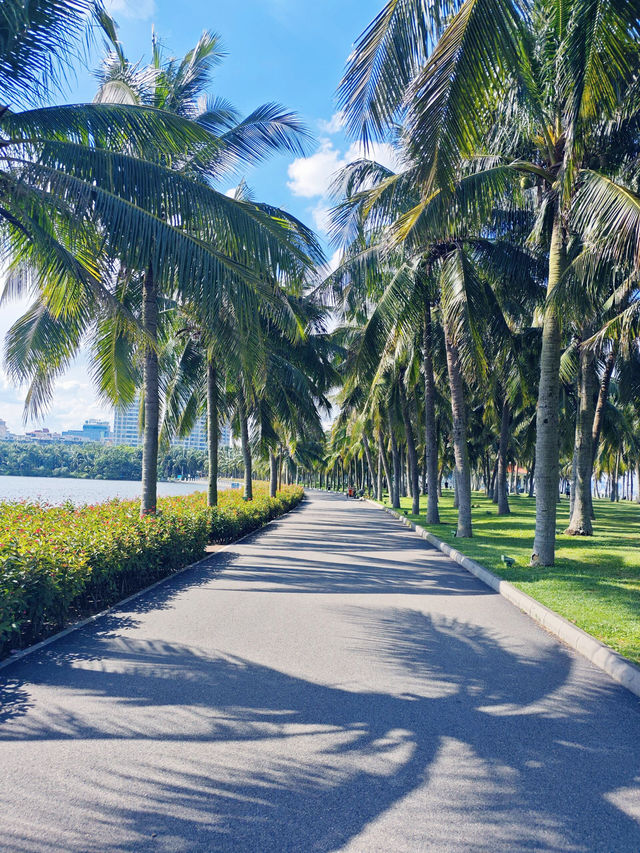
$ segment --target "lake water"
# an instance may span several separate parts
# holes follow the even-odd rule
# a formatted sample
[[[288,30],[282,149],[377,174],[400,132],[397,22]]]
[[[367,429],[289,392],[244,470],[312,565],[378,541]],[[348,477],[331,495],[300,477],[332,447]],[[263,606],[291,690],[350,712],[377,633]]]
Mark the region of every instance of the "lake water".
[[[136,481],[93,480],[89,479],[0,476],[0,501],[8,501],[28,499],[57,504],[70,500],[77,504],[102,502],[117,497],[125,499],[140,498],[141,484]],[[158,483],[158,496],[178,496],[206,490],[206,484],[202,481]],[[219,482],[219,489],[229,488],[230,482]]]

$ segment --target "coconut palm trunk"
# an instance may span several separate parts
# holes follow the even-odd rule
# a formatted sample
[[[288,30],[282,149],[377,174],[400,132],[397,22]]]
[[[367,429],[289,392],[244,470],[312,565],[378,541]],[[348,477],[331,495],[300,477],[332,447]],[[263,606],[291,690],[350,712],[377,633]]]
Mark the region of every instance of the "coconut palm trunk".
[[[419,515],[419,481],[418,458],[415,441],[406,392],[401,380],[399,386],[400,399],[407,444],[407,454],[412,502],[412,515]]]
[[[378,439],[379,453],[381,457],[389,495],[389,499],[393,502],[393,480],[386,452],[384,446],[381,428],[378,433]]]
[[[208,491],[208,506],[212,507],[217,506],[218,500],[217,484],[218,476],[218,448],[219,438],[217,373],[215,362],[209,358],[207,365],[207,435],[209,470]]]
[[[507,458],[511,417],[509,403],[505,400],[503,404],[501,420],[501,425],[499,446],[497,480],[498,506],[497,515],[506,515],[510,514],[510,510],[507,492]]]
[[[362,442],[372,485],[376,480],[376,475],[372,460],[369,443],[367,437],[366,432],[363,431]]]
[[[380,448],[378,450],[378,464],[376,486],[376,500],[382,501],[383,491],[383,463],[382,452]],[[640,496],[640,490],[639,492],[639,498]]]
[[[536,460],[534,455],[529,476],[529,490],[528,494],[530,498],[534,496],[535,476]]]
[[[238,393],[238,414],[240,423],[241,445],[244,464],[245,480],[244,494],[245,500],[249,501],[253,499],[252,484],[252,467],[251,450],[249,440],[248,419],[246,407],[246,402],[243,391],[241,389]]]
[[[556,306],[548,302],[545,310],[542,335],[542,344],[536,426],[536,517],[535,536],[531,561],[532,565],[550,566],[554,564],[559,475],[559,415],[558,411],[560,383],[559,375],[561,351],[560,324]],[[550,246],[547,297],[551,296],[566,269],[566,246],[559,210],[556,206]]]
[[[427,513],[426,520],[428,524],[440,524],[438,501],[438,459],[435,408],[435,383],[433,367],[433,338],[431,314],[431,304],[427,303],[424,319],[423,350],[423,367],[425,387],[425,445],[426,467],[427,497]]]
[[[142,325],[145,334],[143,375],[144,389],[144,421],[143,438],[141,516],[155,515],[157,500],[157,471],[159,435],[159,381],[157,343],[158,321],[158,294],[152,266],[147,269],[143,284]]]
[[[391,498],[392,502],[392,507],[397,509],[400,508],[401,471],[401,460],[399,451],[391,420],[391,417],[389,413],[389,425],[391,449],[393,473]]]
[[[615,502],[619,501],[619,478],[620,456],[620,451],[617,451],[615,459],[615,465],[613,475],[610,498],[611,502]]]
[[[464,388],[460,362],[457,348],[451,339],[445,320],[445,342],[448,374],[450,387],[452,414],[452,433],[455,463],[454,479],[456,492],[454,497],[458,507],[458,519],[456,536],[462,538],[468,538],[472,536],[470,469],[466,439],[466,425]]]
[[[269,448],[270,478],[270,497],[275,497],[277,493],[278,479],[278,460],[272,449]]]
[[[596,381],[593,352],[581,346],[580,353],[578,384],[578,408],[576,419],[574,454],[574,474],[572,486],[573,498],[569,527],[565,530],[565,534],[589,536],[593,534],[592,519],[591,481],[593,466],[593,444],[592,429],[594,421],[594,397]]]
[[[608,396],[611,379],[615,365],[616,359],[616,349],[614,344],[612,347],[606,359],[598,393],[598,397],[595,408],[592,430],[592,472],[598,452],[604,412]],[[593,505],[592,501],[592,519],[594,518]]]

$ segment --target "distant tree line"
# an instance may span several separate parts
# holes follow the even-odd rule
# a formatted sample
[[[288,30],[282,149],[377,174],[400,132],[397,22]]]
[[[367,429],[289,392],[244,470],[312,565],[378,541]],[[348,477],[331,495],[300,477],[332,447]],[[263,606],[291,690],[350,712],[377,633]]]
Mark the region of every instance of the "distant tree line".
[[[87,479],[140,480],[142,469],[142,449],[128,446],[106,446],[95,443],[72,445],[61,443],[40,444],[29,442],[0,442],[0,475],[83,478]],[[158,476],[163,479],[191,480],[208,476],[208,460],[206,451],[177,447],[160,453],[158,464]],[[241,452],[234,448],[220,448],[219,477],[240,479],[244,474],[243,458]]]

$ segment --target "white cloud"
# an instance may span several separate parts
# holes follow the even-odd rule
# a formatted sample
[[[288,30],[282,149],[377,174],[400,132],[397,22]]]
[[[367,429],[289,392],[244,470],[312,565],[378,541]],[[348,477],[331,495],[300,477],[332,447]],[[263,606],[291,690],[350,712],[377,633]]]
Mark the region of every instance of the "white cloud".
[[[371,143],[366,150],[362,144],[358,142],[351,145],[345,156],[346,164],[361,159],[367,159],[377,162],[391,170],[396,171],[400,168],[400,161],[396,150],[390,143]]]
[[[85,357],[81,354],[61,379],[57,381],[53,399],[47,413],[34,422],[39,426],[46,425],[53,431],[81,427],[84,421],[89,418],[112,420],[113,414],[109,407],[98,399],[92,384],[88,377]],[[0,364],[0,419],[5,420],[11,432],[22,435],[26,429],[31,429],[35,423],[30,420],[26,428],[23,422],[23,410],[27,387],[18,387],[12,382],[2,364]],[[0,305],[0,344],[9,328],[24,312],[29,304],[28,298]],[[4,273],[0,272],[0,290]]]
[[[294,195],[309,198],[327,195],[332,175],[338,171],[345,163],[341,158],[340,153],[329,139],[323,139],[317,151],[312,156],[296,158],[288,167],[289,180],[287,186]]]
[[[330,273],[335,271],[340,265],[342,259],[343,249],[339,249],[333,253],[327,264],[328,269]]]
[[[115,17],[121,17],[131,19],[146,20],[152,17],[156,12],[155,0],[106,0],[105,5],[108,12]]]
[[[312,210],[312,216],[316,230],[324,233],[328,233],[330,226],[330,207],[321,200]]]
[[[324,133],[331,135],[336,134],[345,127],[345,117],[343,111],[339,111],[334,113],[328,121],[321,119],[318,122],[319,129]]]
[[[326,138],[321,140],[318,150],[309,157],[296,158],[288,167],[289,180],[287,186],[294,195],[309,198],[327,195],[333,176],[348,164],[360,159],[368,159],[377,161],[382,165],[394,170],[399,167],[399,161],[394,148],[388,143],[372,143],[366,151],[361,143],[353,143],[344,154],[336,148],[331,140]]]
[[[348,164],[361,159],[372,159],[393,170],[397,170],[401,165],[395,150],[389,143],[372,143],[366,151],[361,143],[352,143],[344,153],[328,138],[323,138],[315,153],[307,157],[296,158],[288,167],[289,180],[286,185],[295,196],[318,200],[315,206],[309,209],[316,227],[320,231],[327,233],[329,223],[328,212],[332,205],[329,199],[331,183],[336,174]]]

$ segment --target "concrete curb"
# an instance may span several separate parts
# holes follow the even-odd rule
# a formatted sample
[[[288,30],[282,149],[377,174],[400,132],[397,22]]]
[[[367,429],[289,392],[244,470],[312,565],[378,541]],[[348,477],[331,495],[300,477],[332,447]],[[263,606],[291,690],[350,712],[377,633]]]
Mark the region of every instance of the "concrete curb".
[[[617,682],[640,698],[640,669],[612,649],[508,582],[500,578],[477,562],[461,553],[433,534],[394,510],[369,499],[365,499],[367,503],[392,515],[480,580],[539,623],[547,630],[602,670]]]
[[[234,541],[218,547],[214,552],[210,552],[207,556],[174,572],[146,587],[121,600],[110,607],[75,623],[39,642],[19,651],[0,662],[0,671],[20,661],[26,657],[54,643],[68,635],[84,627],[121,608],[128,603],[163,585],[190,570],[198,567],[250,537],[262,531],[267,527],[297,509],[305,500],[304,495],[300,502],[289,510],[258,528],[247,533]]]

